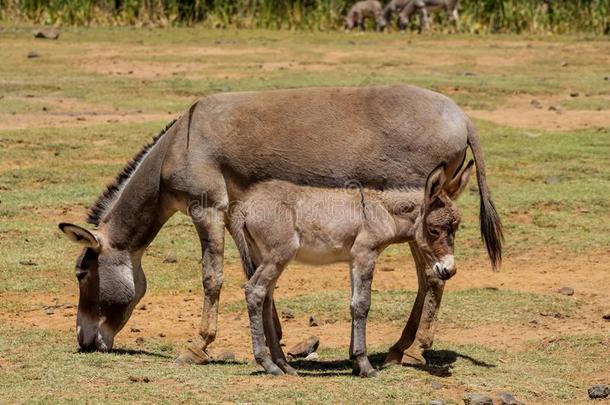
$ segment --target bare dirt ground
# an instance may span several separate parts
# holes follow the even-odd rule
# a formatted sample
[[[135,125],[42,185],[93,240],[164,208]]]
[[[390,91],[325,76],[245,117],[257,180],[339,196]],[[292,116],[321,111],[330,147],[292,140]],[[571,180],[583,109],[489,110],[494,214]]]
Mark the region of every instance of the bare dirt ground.
[[[522,348],[529,340],[553,337],[567,330],[572,332],[595,331],[610,334],[610,322],[602,319],[602,315],[610,312],[610,292],[600,293],[599,286],[610,285],[610,271],[591,271],[602,268],[607,258],[607,252],[584,257],[574,256],[557,262],[551,253],[536,255],[529,254],[508,259],[500,272],[491,272],[483,260],[461,262],[458,274],[446,284],[446,292],[470,288],[487,288],[508,289],[534,293],[557,294],[559,289],[566,286],[574,288],[574,298],[585,303],[572,317],[542,313],[517,325],[483,325],[471,328],[440,326],[436,338],[454,344],[481,344],[492,348],[514,350]],[[139,304],[127,327],[117,336],[117,344],[133,342],[139,337],[160,338],[183,343],[197,333],[202,299],[198,293],[169,295],[149,294]],[[78,292],[73,290],[71,294],[51,295],[46,293],[24,294],[1,294],[0,299],[14,302],[27,309],[0,314],[0,320],[28,327],[56,330],[74,330]],[[349,282],[347,268],[341,265],[328,266],[323,269],[295,264],[288,268],[279,283],[275,298],[287,297],[318,291],[326,285],[347,287]],[[248,318],[244,307],[243,311],[220,314],[219,336],[211,352],[212,356],[227,349],[234,351],[238,358],[251,359],[250,336]],[[283,320],[285,342],[289,347],[304,336],[315,334],[321,338],[322,345],[329,347],[342,347],[349,341],[349,322],[322,323],[319,327],[309,327],[308,318]],[[380,262],[377,267],[373,287],[380,290],[417,290],[417,280],[410,258],[405,258]],[[368,340],[372,345],[389,346],[400,334],[403,324],[398,322],[384,323],[374,322],[368,331]],[[243,300],[243,290],[224,288],[222,299],[224,303]],[[228,278],[237,279],[241,278],[241,268],[231,265],[224,268]],[[346,301],[346,313],[350,310]]]

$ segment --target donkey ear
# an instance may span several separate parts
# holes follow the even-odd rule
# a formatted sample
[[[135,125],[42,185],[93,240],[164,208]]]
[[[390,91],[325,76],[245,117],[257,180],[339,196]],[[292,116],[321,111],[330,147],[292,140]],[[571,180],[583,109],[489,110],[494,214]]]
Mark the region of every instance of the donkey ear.
[[[71,240],[75,242],[79,243],[86,247],[91,248],[95,250],[99,250],[101,245],[97,237],[86,229],[77,225],[72,224],[68,223],[60,223],[59,226],[60,230]]]
[[[446,168],[444,163],[442,163],[433,170],[429,175],[426,181],[425,194],[425,204],[428,205],[439,195],[443,188],[443,186],[446,180],[446,176],[445,174]]]
[[[470,160],[466,166],[450,181],[444,186],[445,190],[449,196],[452,200],[456,200],[461,194],[464,190],[470,178],[473,169],[474,161]]]

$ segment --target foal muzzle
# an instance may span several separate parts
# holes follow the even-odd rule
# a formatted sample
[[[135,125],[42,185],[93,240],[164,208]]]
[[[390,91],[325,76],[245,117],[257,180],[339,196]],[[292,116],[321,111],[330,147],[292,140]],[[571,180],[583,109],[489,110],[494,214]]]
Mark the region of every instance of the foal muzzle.
[[[447,255],[449,256],[444,256],[441,260],[434,264],[433,268],[438,277],[442,280],[447,280],[454,276],[457,272],[457,268],[455,264],[453,255]]]

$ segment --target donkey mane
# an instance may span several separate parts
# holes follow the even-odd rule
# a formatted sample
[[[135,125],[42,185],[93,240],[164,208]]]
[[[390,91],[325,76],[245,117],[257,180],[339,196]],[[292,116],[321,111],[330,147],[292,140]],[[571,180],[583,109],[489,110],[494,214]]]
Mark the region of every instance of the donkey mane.
[[[131,159],[115,178],[113,182],[108,185],[106,189],[91,207],[88,214],[87,223],[98,226],[106,210],[117,197],[125,184],[151,149],[177,120],[175,119],[169,123],[147,144]]]

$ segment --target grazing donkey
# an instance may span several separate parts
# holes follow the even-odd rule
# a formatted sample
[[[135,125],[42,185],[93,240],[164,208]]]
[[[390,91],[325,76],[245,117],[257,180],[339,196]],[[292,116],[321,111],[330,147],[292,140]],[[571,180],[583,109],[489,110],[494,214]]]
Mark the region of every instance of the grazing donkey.
[[[179,361],[203,364],[209,360],[205,350],[216,338],[219,298],[223,280],[223,256],[225,229],[230,220],[229,204],[241,199],[250,187],[262,181],[283,180],[296,184],[338,189],[352,180],[366,188],[381,189],[422,187],[430,171],[440,162],[446,162],[448,171],[453,172],[461,164],[466,149],[471,148],[475,160],[480,199],[480,228],[493,267],[500,265],[502,248],[502,227],[487,184],[482,149],[473,124],[462,110],[449,98],[431,91],[411,86],[389,86],[320,88],[217,94],[200,99],[180,118],[145,147],[127,166],[92,207],[88,220],[95,229],[64,223],[59,227],[72,240],[84,246],[75,266],[80,292],[77,320],[78,345],[87,350],[111,350],[116,335],[125,324],[147,288],[141,261],[143,253],[169,218],[178,211],[191,216],[201,243],[204,296],[200,333],[201,339],[180,356]],[[389,352],[388,363],[400,362],[402,358],[423,360],[422,353],[432,342],[434,318],[444,288],[429,281],[422,261],[417,270],[420,287],[409,319],[401,337]]]
[[[381,191],[366,189],[354,190],[308,187],[275,180],[254,185],[232,216],[231,230],[242,259],[248,281],[245,290],[251,328],[255,360],[273,375],[296,374],[295,370],[287,363],[272,322],[263,322],[263,310],[268,321],[273,317],[271,305],[275,284],[287,264],[293,259],[309,264],[324,264],[336,262],[351,262],[352,299],[351,303],[352,325],[350,351],[354,374],[369,378],[377,373],[368,360],[366,348],[366,320],[371,301],[371,286],[375,263],[379,254],[390,244],[409,241],[425,264],[428,277],[438,278],[441,283],[453,276],[457,270],[453,257],[455,233],[461,219],[455,201],[467,184],[474,162],[470,161],[461,172],[447,174],[445,165],[439,165],[428,177],[424,190],[410,190],[390,189]],[[253,261],[260,264],[255,269]]]
[[[429,10],[438,8],[443,9],[448,13],[449,19],[458,27],[459,22],[458,7],[458,0],[394,0],[388,4],[384,10],[384,16],[388,23],[393,13],[398,15],[398,25],[400,30],[405,30],[409,25],[411,17],[416,13],[419,17],[419,33],[427,28],[429,24]],[[392,5],[395,1],[397,5]]]
[[[381,31],[385,28],[386,22],[383,16],[381,3],[376,0],[365,0],[363,1],[359,1],[351,7],[345,19],[345,29],[349,31],[354,28],[360,27],[361,30],[365,31],[365,20],[368,18],[374,18],[376,25],[376,30]]]

